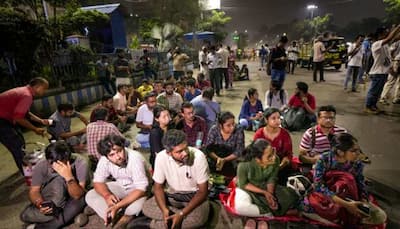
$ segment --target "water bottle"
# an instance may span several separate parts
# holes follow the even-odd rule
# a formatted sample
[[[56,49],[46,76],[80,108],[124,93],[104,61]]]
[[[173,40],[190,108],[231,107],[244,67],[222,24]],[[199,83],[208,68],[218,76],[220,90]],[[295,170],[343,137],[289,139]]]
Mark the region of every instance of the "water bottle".
[[[197,135],[195,145],[196,148],[201,148],[202,144],[203,134],[203,132],[198,132]]]

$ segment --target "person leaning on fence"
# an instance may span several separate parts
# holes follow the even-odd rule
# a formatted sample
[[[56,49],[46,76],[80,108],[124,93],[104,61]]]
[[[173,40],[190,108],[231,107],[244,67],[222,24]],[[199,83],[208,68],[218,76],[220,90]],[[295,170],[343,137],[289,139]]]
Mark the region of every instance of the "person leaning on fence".
[[[140,153],[131,149],[125,148],[125,139],[119,135],[108,135],[98,142],[98,152],[102,155],[97,165],[93,180],[94,189],[90,190],[86,196],[86,202],[104,221],[107,226],[111,221],[115,221],[119,211],[123,211],[124,215],[120,218],[115,226],[117,228],[124,226],[131,220],[133,216],[137,216],[141,212],[143,204],[146,199],[146,193],[149,182],[146,172],[146,165],[144,159]],[[111,175],[116,181],[109,181],[108,179]]]
[[[154,191],[154,196],[145,202],[143,209],[143,214],[152,220],[147,220],[147,227],[154,228],[164,228],[169,224],[168,228],[198,228],[202,226],[207,222],[209,213],[209,203],[207,199],[208,193],[208,185],[209,171],[207,161],[203,152],[195,148],[188,147],[185,134],[181,131],[177,130],[170,130],[163,136],[163,142],[165,149],[158,154],[155,161],[155,165],[153,177],[154,183],[153,189]],[[166,185],[169,188],[165,189]],[[132,225],[135,226],[135,221]]]
[[[45,151],[45,158],[37,163],[33,170],[32,179],[32,185],[29,191],[29,199],[31,203],[21,214],[21,220],[26,223],[36,224],[34,228],[60,228],[71,222],[77,215],[83,211],[85,204],[84,193],[85,195],[85,187],[89,168],[86,160],[78,155],[71,156],[73,150],[65,141],[61,140],[50,144]],[[86,216],[81,213],[81,218]],[[87,222],[87,219],[80,219]]]
[[[48,120],[39,118],[29,111],[31,104],[32,106],[34,96],[43,96],[49,86],[48,80],[39,77],[31,80],[28,85],[11,89],[0,94],[0,142],[12,153],[15,163],[23,176],[23,161],[24,153],[22,148],[25,144],[24,138],[18,126],[19,125],[33,131],[38,135],[42,135],[45,133],[45,129],[34,126],[30,121],[34,121],[45,125],[49,125]],[[29,119],[26,118],[27,115]]]

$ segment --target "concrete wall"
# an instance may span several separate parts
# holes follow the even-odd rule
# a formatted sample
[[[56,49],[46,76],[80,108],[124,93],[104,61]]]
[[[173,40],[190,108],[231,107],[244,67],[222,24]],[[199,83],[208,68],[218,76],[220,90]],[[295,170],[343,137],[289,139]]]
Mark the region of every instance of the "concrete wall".
[[[100,85],[94,85],[84,88],[68,92],[64,92],[59,94],[48,96],[37,99],[35,99],[31,108],[32,112],[44,118],[49,116],[56,111],[58,104],[63,103],[72,103],[76,107],[94,103],[102,99],[103,93],[103,87]]]

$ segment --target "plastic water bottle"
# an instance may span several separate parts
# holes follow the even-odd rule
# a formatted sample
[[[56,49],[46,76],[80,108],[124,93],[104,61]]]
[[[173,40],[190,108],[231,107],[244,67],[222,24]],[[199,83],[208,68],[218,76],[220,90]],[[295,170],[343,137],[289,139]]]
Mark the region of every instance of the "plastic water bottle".
[[[203,134],[203,132],[198,132],[197,135],[195,145],[196,148],[201,148],[202,144]]]

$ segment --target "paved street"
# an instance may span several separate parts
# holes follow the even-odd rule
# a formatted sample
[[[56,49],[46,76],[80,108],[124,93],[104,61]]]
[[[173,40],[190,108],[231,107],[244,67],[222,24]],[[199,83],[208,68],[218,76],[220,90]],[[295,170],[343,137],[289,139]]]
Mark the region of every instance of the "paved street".
[[[365,175],[372,180],[372,188],[383,200],[382,205],[393,221],[399,223],[400,201],[399,195],[400,189],[400,184],[397,179],[400,175],[399,157],[398,150],[400,146],[400,105],[379,106],[386,112],[378,116],[368,115],[363,113],[364,100],[367,88],[363,85],[359,88],[360,93],[349,93],[344,91],[342,85],[344,77],[344,68],[338,71],[331,69],[326,69],[326,83],[312,83],[312,72],[298,68],[294,75],[286,75],[285,87],[291,96],[294,90],[296,81],[303,81],[309,84],[309,92],[315,95],[317,100],[317,106],[330,104],[335,105],[338,111],[336,123],[346,128],[357,137],[364,152],[369,155],[373,164],[366,166]],[[1,144],[0,147],[0,213],[0,228],[20,228],[22,224],[19,220],[19,214],[28,202],[27,195],[27,188],[18,174],[14,175],[17,169],[11,155]],[[244,97],[248,88],[253,87],[259,90],[260,98],[264,103],[264,95],[269,83],[269,79],[265,73],[258,71],[258,62],[249,62],[251,81],[234,82],[234,91],[222,91],[222,97],[216,97],[217,101],[221,102],[222,110],[231,110],[237,117]],[[293,132],[292,137],[295,155],[297,154],[299,142],[302,134],[301,132]],[[28,131],[25,135],[27,142],[48,141]],[[81,111],[88,117],[92,106],[84,107]],[[246,144],[252,139],[253,132],[246,132]],[[78,120],[74,120],[73,126],[77,129],[82,125]],[[129,137],[134,137],[137,130],[133,128],[128,133]],[[390,228],[400,228],[391,224]]]

